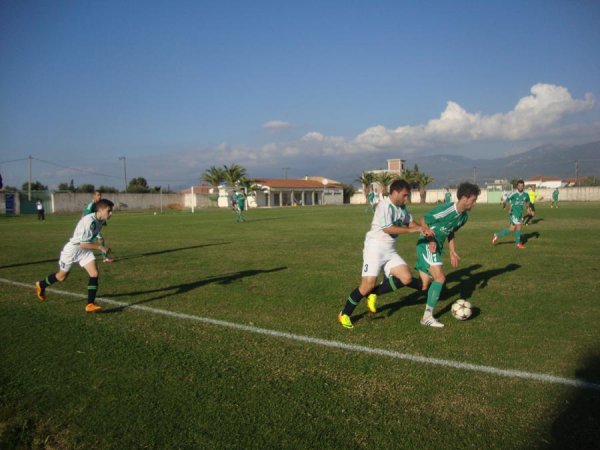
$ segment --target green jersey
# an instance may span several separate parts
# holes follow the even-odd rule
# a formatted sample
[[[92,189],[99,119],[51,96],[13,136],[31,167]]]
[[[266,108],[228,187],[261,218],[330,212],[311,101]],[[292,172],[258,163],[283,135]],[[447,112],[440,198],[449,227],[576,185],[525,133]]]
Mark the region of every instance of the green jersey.
[[[93,201],[92,201],[86,205],[83,211],[83,216],[96,212],[96,203]]]
[[[239,206],[240,210],[244,210],[245,198],[243,194],[238,194],[237,197],[238,208]]]
[[[447,192],[445,193],[444,202],[447,203],[451,202],[451,193],[449,192]]]
[[[552,194],[552,198],[554,201],[558,201],[559,196],[559,192],[558,189],[555,189]]]
[[[447,238],[452,238],[453,234],[467,222],[468,216],[467,212],[459,213],[456,209],[456,204],[442,204],[432,209],[424,215],[425,223],[435,232],[435,240],[437,244],[438,250],[441,253],[444,243]],[[417,245],[428,242],[426,238],[422,236],[418,240]]]
[[[519,192],[517,191],[510,194],[506,201],[511,207],[510,216],[520,219],[523,215],[524,207],[527,203],[530,203],[530,198],[527,192]]]

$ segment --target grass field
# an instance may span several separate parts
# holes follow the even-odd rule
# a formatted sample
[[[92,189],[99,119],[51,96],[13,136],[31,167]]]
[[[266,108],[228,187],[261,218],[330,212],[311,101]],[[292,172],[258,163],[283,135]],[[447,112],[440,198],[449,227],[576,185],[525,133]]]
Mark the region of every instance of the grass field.
[[[491,234],[506,226],[506,216],[499,206],[478,205],[456,238],[461,267],[453,270],[444,256],[449,280],[436,311],[446,327],[439,331],[418,325],[425,299],[407,287],[380,298],[380,312],[370,316],[362,303],[354,313],[355,329],[344,330],[335,319],[348,294],[359,282],[363,240],[371,219],[364,207],[318,207],[251,210],[244,224],[236,224],[230,211],[216,210],[163,214],[116,212],[104,234],[118,261],[101,267],[99,296],[106,299],[103,314],[85,315],[83,299],[65,293],[84,294],[88,276],[77,266],[66,283],[54,285],[45,303],[36,301],[33,283],[56,269],[56,259],[78,220],[75,215],[50,217],[42,224],[33,217],[0,217],[0,449],[269,448],[304,449],[365,448],[441,449],[446,448],[597,448],[600,437],[600,310],[599,275],[600,205],[563,203],[558,210],[539,205],[538,222],[524,230],[528,248],[518,251],[509,236],[496,246],[490,244]],[[456,368],[360,351],[356,346],[499,369],[486,372]],[[477,306],[475,317],[465,322],[454,320],[449,313],[451,303],[462,296]],[[411,264],[415,263],[415,235],[398,238],[399,253]],[[501,374],[502,369],[583,382],[581,386]],[[237,328],[195,320],[192,316],[248,326]],[[259,329],[290,333],[287,337],[255,332]],[[418,218],[427,210],[417,204],[410,209]]]

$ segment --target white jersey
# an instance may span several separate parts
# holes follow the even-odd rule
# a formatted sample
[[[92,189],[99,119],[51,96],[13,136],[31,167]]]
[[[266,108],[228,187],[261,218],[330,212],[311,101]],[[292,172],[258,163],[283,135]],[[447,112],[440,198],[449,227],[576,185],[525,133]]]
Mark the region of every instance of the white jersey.
[[[366,234],[365,243],[368,241],[376,241],[393,246],[397,235],[386,233],[383,230],[393,225],[408,227],[413,220],[412,216],[408,211],[404,205],[398,207],[392,203],[388,197],[379,202],[372,221],[371,228]]]
[[[91,213],[81,218],[77,224],[73,235],[67,244],[78,247],[82,243],[90,243],[97,237],[101,230],[103,223],[103,221],[97,219],[95,213]]]

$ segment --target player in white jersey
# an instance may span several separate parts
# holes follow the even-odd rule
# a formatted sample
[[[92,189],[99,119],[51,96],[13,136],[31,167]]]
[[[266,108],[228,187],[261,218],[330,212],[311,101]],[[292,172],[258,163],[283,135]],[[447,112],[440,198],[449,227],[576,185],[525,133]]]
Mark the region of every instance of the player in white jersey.
[[[371,312],[376,312],[376,296],[390,292],[411,283],[412,275],[406,263],[396,250],[395,241],[399,234],[412,233],[416,232],[431,235],[431,231],[426,226],[422,227],[415,222],[405,206],[410,196],[410,186],[405,180],[396,180],[391,184],[389,197],[380,201],[375,212],[371,226],[365,237],[363,252],[362,278],[359,287],[354,290],[347,299],[344,307],[338,316],[338,321],[346,328],[354,328],[350,317],[355,308],[363,297],[369,296],[368,307]],[[382,268],[385,274],[383,282],[376,288],[377,278]]]
[[[98,270],[93,250],[107,251],[106,247],[94,242],[101,230],[103,223],[111,218],[114,205],[110,200],[102,199],[96,203],[96,211],[81,218],[76,227],[73,235],[65,245],[60,255],[59,264],[59,271],[36,283],[36,293],[39,300],[43,302],[46,298],[46,288],[56,282],[62,282],[67,279],[73,264],[77,263],[88,272],[89,278],[87,290],[88,296],[86,312],[99,312],[102,308],[94,303],[98,287]]]

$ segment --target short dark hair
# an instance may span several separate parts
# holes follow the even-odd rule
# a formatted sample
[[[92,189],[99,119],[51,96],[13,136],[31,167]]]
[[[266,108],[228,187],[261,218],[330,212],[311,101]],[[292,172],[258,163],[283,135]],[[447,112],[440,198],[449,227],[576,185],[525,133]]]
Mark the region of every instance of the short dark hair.
[[[408,182],[402,179],[395,179],[390,186],[390,194],[394,191],[401,191],[405,189],[409,191],[410,193],[411,188]]]
[[[521,179],[517,181],[517,184],[524,184],[524,180]]]
[[[114,206],[114,204],[112,201],[102,198],[104,199],[100,199],[96,204],[96,208],[99,209],[109,208],[112,210]]]
[[[463,182],[458,186],[457,193],[457,198],[459,199],[463,197],[463,196],[468,197],[473,196],[479,196],[481,192],[480,188],[475,184],[468,182]]]

